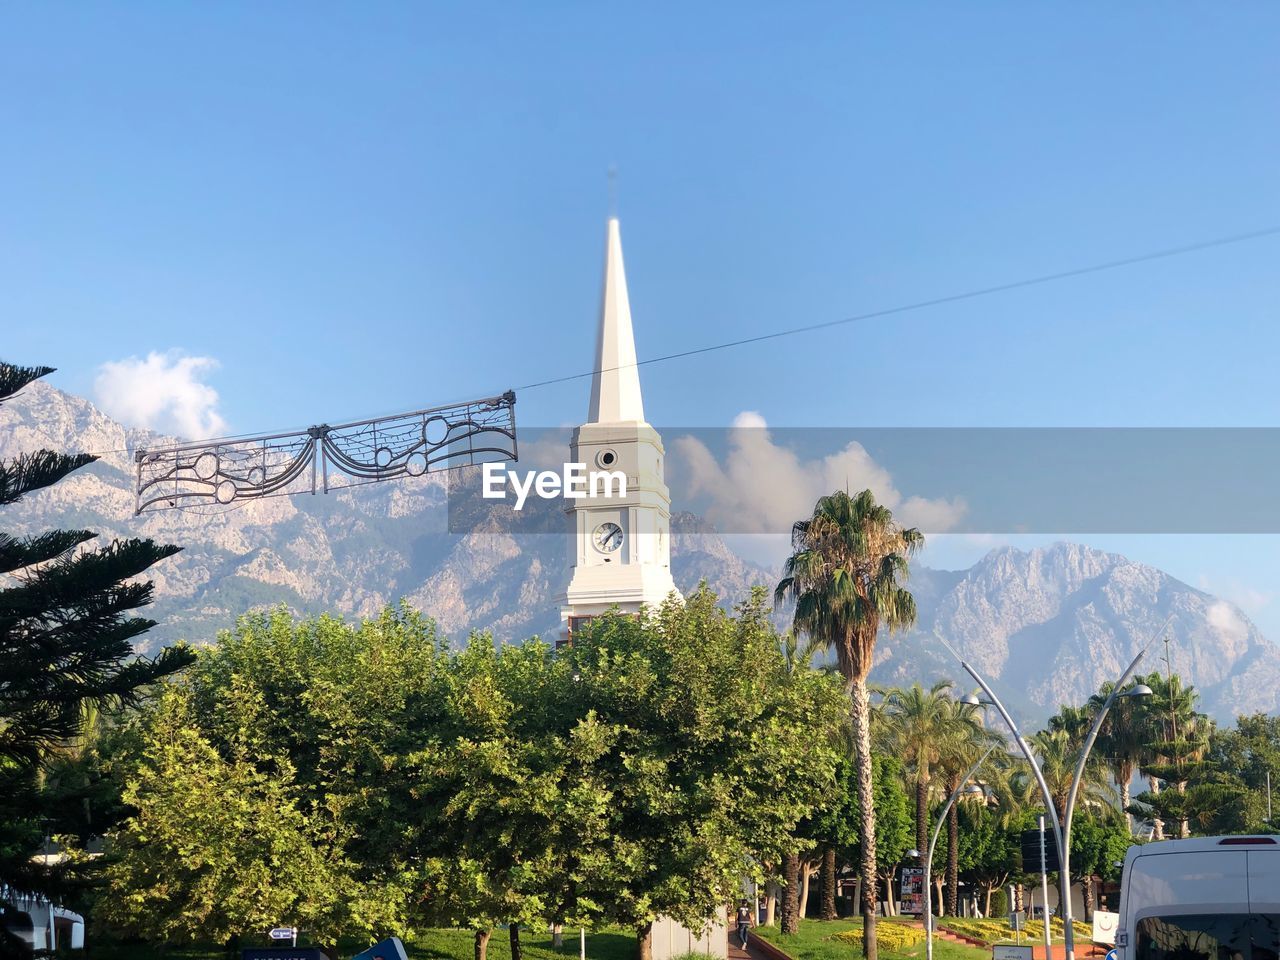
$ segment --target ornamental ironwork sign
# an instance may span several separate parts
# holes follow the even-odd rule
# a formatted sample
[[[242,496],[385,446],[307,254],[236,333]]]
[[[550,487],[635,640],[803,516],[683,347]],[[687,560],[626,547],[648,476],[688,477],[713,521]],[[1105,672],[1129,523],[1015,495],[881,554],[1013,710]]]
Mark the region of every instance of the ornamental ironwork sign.
[[[515,394],[511,390],[501,396],[339,425],[320,424],[299,432],[204,441],[136,452],[137,478],[135,516],[145,511],[203,504],[223,505],[275,496],[322,492],[460,467],[518,459],[515,426]]]

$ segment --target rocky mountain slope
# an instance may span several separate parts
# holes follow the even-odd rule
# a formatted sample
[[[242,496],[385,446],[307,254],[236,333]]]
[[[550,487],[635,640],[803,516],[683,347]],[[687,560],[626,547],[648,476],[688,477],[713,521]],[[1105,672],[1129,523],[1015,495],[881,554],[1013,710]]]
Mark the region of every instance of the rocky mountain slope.
[[[159,438],[119,426],[86,401],[37,382],[0,408],[0,458],[39,448],[101,452],[102,461],[2,512],[0,529],[15,533],[61,526],[87,527],[107,538],[141,536],[182,545],[184,552],[152,569],[159,599],[151,613],[161,624],[146,639],[150,647],[177,638],[206,641],[253,606],[283,602],[299,612],[333,611],[364,616],[402,598],[434,617],[450,637],[461,642],[472,629],[486,629],[509,641],[551,631],[559,622],[556,597],[567,581],[569,540],[564,518],[553,503],[530,500],[519,518],[506,508],[475,511],[474,532],[462,537],[448,533],[447,475],[435,475],[323,495],[273,499],[226,508],[161,511],[133,517],[133,448],[157,444]],[[1280,653],[1237,608],[1148,566],[1079,545],[1062,543],[1040,550],[997,549],[967,571],[915,570],[911,583],[920,610],[917,628],[882,640],[873,679],[887,684],[940,679],[968,680],[938,640],[947,639],[993,682],[1012,707],[1030,719],[1041,719],[1063,702],[1079,702],[1105,680],[1115,678],[1154,629],[1171,614],[1171,665],[1199,688],[1207,708],[1219,717],[1280,707]],[[740,559],[698,518],[686,513],[673,517],[673,575],[685,592],[704,579],[728,602],[743,598],[754,584],[773,584],[776,574]],[[1155,646],[1143,669],[1162,667],[1163,645]]]
[[[994,550],[970,569],[956,573],[920,569],[911,576],[919,613],[917,629],[883,643],[875,675],[883,682],[904,683],[926,676],[951,678],[968,690],[973,684],[938,640],[944,638],[997,687],[1001,698],[1024,714],[1040,718],[1065,703],[1079,703],[1105,681],[1114,680],[1168,618],[1169,656],[1173,670],[1196,685],[1210,714],[1223,718],[1260,710],[1274,713],[1280,705],[1280,649],[1266,639],[1236,606],[1183,583],[1157,569],[1078,544],[1060,543],[1027,552],[1008,547]],[[1141,672],[1164,671],[1165,644],[1155,642],[1138,668]]]

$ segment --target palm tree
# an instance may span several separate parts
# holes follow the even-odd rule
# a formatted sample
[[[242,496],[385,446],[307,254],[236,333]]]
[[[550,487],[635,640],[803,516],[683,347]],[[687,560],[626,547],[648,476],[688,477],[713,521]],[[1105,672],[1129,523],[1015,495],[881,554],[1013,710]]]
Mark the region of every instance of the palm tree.
[[[1080,750],[1080,743],[1073,735],[1060,727],[1039,732],[1030,739],[1039,758],[1041,771],[1057,811],[1060,822],[1064,815],[1069,792]],[[1102,763],[1096,755],[1091,754],[1083,771],[1077,801],[1085,806],[1109,804],[1113,797]]]
[[[819,499],[810,518],[795,522],[792,533],[792,554],[785,563],[784,575],[774,591],[777,604],[794,599],[794,629],[834,653],[851,700],[851,721],[855,743],[861,837],[862,910],[864,919],[863,956],[876,960],[875,922],[876,876],[875,820],[867,676],[871,668],[877,636],[882,622],[891,630],[911,625],[915,619],[914,597],[900,585],[909,575],[908,558],[920,548],[924,538],[918,530],[896,524],[889,509],[877,503],[870,489],[855,496],[839,491]]]
[[[1059,713],[1049,718],[1048,727],[1049,731],[1060,731],[1066,733],[1072,742],[1078,746],[1082,747],[1091,727],[1095,717],[1089,706],[1079,707],[1065,705],[1060,708]]]
[[[886,692],[880,711],[886,745],[913,773],[916,809],[916,849],[923,852],[927,849],[929,841],[929,796],[931,775],[940,758],[940,749],[946,732],[948,695],[953,685],[950,681],[939,681],[926,691],[917,683],[907,689],[895,688]]]
[[[1133,820],[1129,808],[1131,804],[1131,782],[1135,773],[1148,755],[1148,737],[1149,721],[1147,720],[1145,698],[1119,696],[1114,702],[1100,729],[1097,744],[1098,752],[1111,764],[1120,795],[1120,802],[1129,829],[1132,834]],[[1089,701],[1089,709],[1093,714],[1100,710],[1114,689],[1114,684],[1108,681]]]
[[[965,703],[947,698],[943,705],[943,728],[939,742],[939,767],[943,771],[945,788],[949,796],[961,787],[961,779],[996,738],[982,726],[978,705]],[[958,804],[952,804],[948,817],[948,847],[946,877],[946,914],[952,916],[959,915],[958,864],[959,813]]]

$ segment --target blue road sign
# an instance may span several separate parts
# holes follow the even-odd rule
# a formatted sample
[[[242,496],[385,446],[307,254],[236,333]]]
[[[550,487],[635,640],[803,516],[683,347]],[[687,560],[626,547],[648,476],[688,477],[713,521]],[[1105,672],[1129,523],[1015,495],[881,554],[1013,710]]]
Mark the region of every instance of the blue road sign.
[[[296,928],[288,927],[278,927],[272,929],[269,933],[270,938],[276,940],[291,939],[296,936]]]
[[[391,937],[377,944],[356,956],[353,960],[407,960],[407,955],[404,946],[398,937]]]
[[[1118,953],[1117,949],[1113,948],[1108,951],[1106,955],[1105,960],[1118,960]]]

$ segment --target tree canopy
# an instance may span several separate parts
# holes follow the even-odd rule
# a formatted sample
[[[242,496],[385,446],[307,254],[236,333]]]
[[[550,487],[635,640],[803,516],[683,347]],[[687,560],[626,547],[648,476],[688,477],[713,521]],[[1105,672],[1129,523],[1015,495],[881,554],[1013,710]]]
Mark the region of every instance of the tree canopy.
[[[176,553],[179,548],[131,538],[93,549],[86,546],[97,535],[87,530],[56,530],[21,537],[0,533],[0,574],[6,578],[0,590],[0,676],[0,891],[59,899],[73,896],[86,880],[75,856],[55,865],[33,859],[45,836],[57,826],[50,814],[65,806],[78,786],[74,777],[47,778],[43,775],[79,738],[87,720],[99,707],[137,702],[148,686],[184,667],[192,657],[184,648],[167,648],[152,660],[135,656],[132,642],[155,624],[134,612],[152,602],[153,584],[141,577],[150,566]],[[39,450],[0,463],[0,505],[10,505],[94,462],[95,456]],[[12,401],[22,388],[53,371],[48,367],[22,367],[0,362],[0,403]],[[25,948],[0,927],[0,954],[22,953]],[[80,818],[84,830],[106,828],[104,821],[93,827]],[[0,898],[0,913],[11,906]]]

